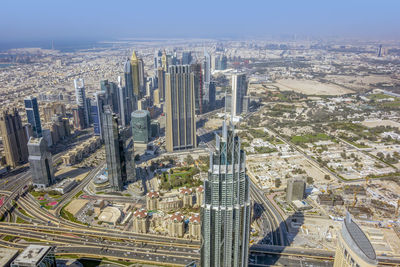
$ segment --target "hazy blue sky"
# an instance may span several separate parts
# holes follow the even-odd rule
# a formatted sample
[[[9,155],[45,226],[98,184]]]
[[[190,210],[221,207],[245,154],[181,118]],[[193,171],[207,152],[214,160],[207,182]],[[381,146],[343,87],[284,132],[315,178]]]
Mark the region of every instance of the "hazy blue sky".
[[[283,34],[318,35],[324,36],[329,35],[351,36],[373,38],[400,37],[400,0],[292,0],[229,1],[209,0],[187,0],[183,1],[171,0],[144,0],[140,1],[100,0],[2,0],[0,4],[0,42],[21,40],[78,39],[108,39],[128,37],[245,37]]]

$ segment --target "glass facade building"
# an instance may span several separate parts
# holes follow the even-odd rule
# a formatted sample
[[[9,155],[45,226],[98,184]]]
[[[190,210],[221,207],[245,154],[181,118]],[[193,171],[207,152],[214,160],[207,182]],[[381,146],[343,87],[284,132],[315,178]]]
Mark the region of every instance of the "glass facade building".
[[[42,129],[41,125],[40,116],[38,105],[36,97],[29,97],[24,99],[24,101],[28,122],[31,124],[32,128],[33,136],[37,138],[43,137],[42,136]]]
[[[222,132],[222,136],[216,135],[216,151],[210,154],[210,167],[208,173],[208,178],[204,182],[204,199],[201,207],[202,229],[201,266],[206,267],[244,267],[248,265],[248,250],[250,226],[250,214],[251,210],[249,192],[249,180],[246,175],[245,164],[245,153],[240,147],[240,138],[236,136],[232,124],[228,129],[224,121]]]
[[[168,71],[165,75],[166,83],[166,145],[167,151],[183,150],[197,147],[195,116],[195,96],[194,92],[195,84],[195,74],[191,70],[189,65],[175,65],[169,67]]]

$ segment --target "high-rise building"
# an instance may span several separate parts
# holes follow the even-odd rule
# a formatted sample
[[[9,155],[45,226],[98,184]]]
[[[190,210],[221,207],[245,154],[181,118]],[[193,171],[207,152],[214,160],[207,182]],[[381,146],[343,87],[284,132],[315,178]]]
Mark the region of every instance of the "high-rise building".
[[[154,70],[156,75],[158,69],[161,68],[162,68],[162,59],[161,61],[162,54],[161,50],[157,50],[159,51],[155,51],[154,58]]]
[[[121,121],[121,125],[124,126],[129,126],[130,124],[130,117],[129,115],[132,111],[132,102],[126,87],[122,86],[122,81],[120,76],[119,75],[118,80],[119,100],[119,105],[120,109],[119,113]]]
[[[50,102],[41,107],[44,115],[44,121],[48,122],[52,120],[53,115],[61,115],[65,118],[66,114],[65,104],[61,102]]]
[[[42,130],[40,116],[37,99],[36,97],[28,97],[24,99],[25,108],[28,122],[31,124],[34,137],[38,138],[42,136]]]
[[[378,262],[376,257],[376,253],[371,243],[362,230],[352,219],[348,212],[344,221],[343,220],[342,228],[338,236],[338,240],[336,250],[334,263],[333,267],[351,267],[355,266],[366,267],[371,267],[378,266]]]
[[[135,143],[148,143],[150,139],[151,135],[150,118],[150,112],[146,110],[137,110],[132,113],[131,118],[131,122],[133,139]]]
[[[191,51],[186,51],[182,53],[182,59],[181,64],[184,65],[190,65],[192,61],[192,58]]]
[[[76,104],[83,109],[84,119],[84,127],[88,127],[89,125],[89,107],[86,105],[88,104],[86,98],[84,83],[84,80],[82,79],[75,79],[74,81],[76,100]]]
[[[193,81],[194,86],[195,104],[195,110],[196,114],[202,114],[203,112],[203,89],[204,89],[203,85],[202,72],[202,68],[200,63],[196,63],[198,64],[194,64],[190,65],[191,71],[194,75],[193,76],[194,80]]]
[[[112,112],[111,106],[104,106],[103,125],[103,133],[106,152],[107,172],[110,185],[113,190],[117,191],[121,191],[125,183],[129,181],[134,181],[135,177],[135,172],[133,154],[133,142],[129,128],[123,127],[119,127],[118,122],[118,116]]]
[[[78,130],[81,130],[85,128],[85,119],[84,108],[79,106],[76,106],[72,108],[73,117],[74,127],[74,128]]]
[[[158,87],[161,101],[165,99],[165,70],[164,72],[163,68],[158,68],[157,73],[157,77]]]
[[[100,135],[102,139],[103,137],[103,131],[102,126],[103,122],[104,106],[107,105],[106,93],[102,91],[99,91],[95,93],[95,111],[92,110],[94,131],[95,135]]]
[[[160,93],[159,89],[157,89],[153,91],[153,104],[155,105],[159,105],[160,103]]]
[[[216,101],[216,83],[213,81],[211,81],[209,87],[209,96],[208,111],[214,110],[215,109]]]
[[[28,159],[27,137],[24,129],[22,125],[20,116],[17,109],[13,109],[11,114],[8,110],[3,110],[0,119],[0,129],[2,137],[2,140],[4,147],[6,162],[11,168],[14,168],[21,164],[25,163]]]
[[[28,143],[29,158],[30,168],[32,176],[32,181],[33,185],[40,188],[44,188],[49,186],[53,184],[54,180],[54,173],[53,169],[52,156],[48,149],[47,142],[42,138],[37,138],[31,137]]]
[[[126,93],[127,97],[127,108],[128,116],[132,111],[136,109],[136,97],[134,94],[133,75],[132,67],[130,62],[129,59],[127,59],[124,66],[125,86]]]
[[[306,184],[304,179],[294,178],[290,179],[289,178],[287,182],[286,199],[289,204],[290,203],[295,200],[300,200],[304,199],[305,194]]]
[[[141,92],[140,81],[139,72],[140,74],[139,67],[139,59],[138,59],[135,51],[133,51],[132,56],[130,61],[132,72],[132,76],[133,92],[134,96],[135,94],[136,99],[140,99],[142,97]]]
[[[140,58],[138,58],[138,65],[139,77],[140,95],[143,96],[145,94],[146,90],[146,79],[144,69],[144,63],[142,59]]]
[[[223,70],[227,69],[227,58],[226,56],[221,54],[216,54],[218,55],[213,56],[211,64],[212,66],[210,67],[214,70]]]
[[[196,134],[195,111],[194,80],[194,73],[190,72],[190,68],[188,65],[170,66],[168,73],[165,74],[166,86],[166,147],[168,151],[172,151],[177,150],[193,148],[197,146]]]
[[[208,174],[208,178],[204,181],[204,200],[201,206],[202,229],[201,266],[206,267],[244,267],[248,265],[248,249],[250,229],[250,214],[251,210],[249,189],[249,180],[246,174],[245,154],[240,145],[240,138],[235,134],[233,124],[228,128],[223,121],[222,136],[216,135],[216,151],[210,154],[210,166]]]
[[[120,99],[119,90],[117,84],[113,82],[109,82],[108,80],[103,80],[100,82],[101,90],[106,93],[105,94],[106,104],[111,106],[112,109],[114,113],[120,114]]]
[[[209,92],[209,88],[211,80],[211,58],[207,51],[204,51],[203,70],[203,100],[208,106],[208,104],[210,100]]]
[[[243,111],[243,99],[245,95],[246,97],[247,91],[247,86],[246,75],[244,74],[233,74],[232,77],[232,89],[231,108],[231,112],[233,116],[239,116]]]
[[[165,73],[168,69],[168,64],[166,51],[164,50],[162,53],[161,60],[162,64],[162,68],[164,71]]]

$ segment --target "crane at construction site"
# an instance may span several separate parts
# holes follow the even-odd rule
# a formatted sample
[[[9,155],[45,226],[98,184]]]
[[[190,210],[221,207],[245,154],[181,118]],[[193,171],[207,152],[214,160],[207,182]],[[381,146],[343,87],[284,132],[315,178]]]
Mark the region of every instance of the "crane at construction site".
[[[354,194],[353,202],[352,207],[354,208],[357,203],[357,191],[355,191]]]

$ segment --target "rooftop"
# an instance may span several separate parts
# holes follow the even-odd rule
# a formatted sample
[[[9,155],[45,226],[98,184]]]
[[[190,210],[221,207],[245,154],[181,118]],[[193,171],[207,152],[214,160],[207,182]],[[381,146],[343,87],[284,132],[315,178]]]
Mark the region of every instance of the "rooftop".
[[[144,209],[139,209],[134,212],[134,216],[140,218],[146,218],[147,216],[147,211]]]
[[[110,207],[106,207],[102,212],[99,217],[99,221],[102,221],[108,223],[116,224],[120,218],[121,216],[121,212],[118,208],[108,206]]]
[[[18,265],[37,264],[43,259],[52,248],[52,247],[48,246],[34,245],[29,245],[14,261],[13,263]]]
[[[181,212],[177,212],[175,213],[172,215],[171,215],[170,219],[175,222],[182,222],[184,218],[183,214],[179,213]]]
[[[344,234],[344,240],[348,236],[352,237],[351,238],[352,243],[356,243],[355,244],[360,251],[370,260],[375,261],[376,259],[376,254],[374,249],[372,245],[367,237],[362,230],[352,219],[350,214],[348,213],[343,223],[342,234],[344,230],[348,235]]]
[[[157,191],[151,190],[151,191],[147,193],[147,196],[150,198],[155,198],[159,197],[159,193]]]
[[[0,251],[0,266],[8,266],[9,262],[15,258],[18,253],[18,250],[16,249],[12,249],[2,248]]]

